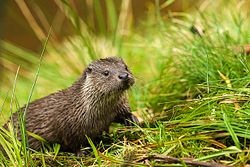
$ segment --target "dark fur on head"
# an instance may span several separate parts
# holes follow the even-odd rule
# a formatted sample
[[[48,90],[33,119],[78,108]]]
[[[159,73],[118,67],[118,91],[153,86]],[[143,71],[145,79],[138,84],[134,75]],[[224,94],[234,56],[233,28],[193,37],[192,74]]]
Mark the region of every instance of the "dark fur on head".
[[[86,79],[85,82],[84,86],[87,87],[94,87],[92,86],[93,84],[96,90],[96,91],[100,91],[98,93],[105,95],[113,95],[111,94],[117,95],[127,89],[134,84],[134,78],[132,74],[129,70],[127,66],[121,58],[115,57],[108,57],[110,58],[102,59],[98,60],[91,63],[86,69],[84,73]],[[128,78],[125,80],[120,79],[119,76],[123,74],[128,74]]]
[[[70,87],[42,98],[30,103],[26,115],[26,130],[36,134],[47,140],[50,143],[59,143],[64,151],[75,152],[79,151],[80,148],[88,145],[85,135],[94,140],[102,134],[102,131],[107,131],[111,122],[115,121],[129,125],[133,122],[138,123],[137,118],[131,113],[126,93],[125,92],[128,88],[134,84],[134,77],[122,59],[117,57],[110,57],[98,60],[91,63],[84,71],[82,76]],[[41,146],[41,142],[30,136],[28,138],[29,147],[38,150]],[[16,112],[13,116],[14,124],[18,124]],[[24,107],[20,110],[23,111]]]

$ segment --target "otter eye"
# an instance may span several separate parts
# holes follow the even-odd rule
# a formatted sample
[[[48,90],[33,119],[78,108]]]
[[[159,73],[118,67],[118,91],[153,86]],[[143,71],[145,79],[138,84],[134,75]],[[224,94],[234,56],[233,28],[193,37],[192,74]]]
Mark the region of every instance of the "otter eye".
[[[109,75],[109,71],[107,70],[103,72],[104,77],[105,76],[108,76]]]

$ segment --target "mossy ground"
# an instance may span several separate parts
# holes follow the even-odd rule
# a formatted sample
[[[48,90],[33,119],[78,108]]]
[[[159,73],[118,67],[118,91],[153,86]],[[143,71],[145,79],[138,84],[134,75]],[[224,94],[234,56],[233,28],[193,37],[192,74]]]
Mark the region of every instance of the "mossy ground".
[[[1,143],[8,143],[5,139],[9,138],[8,158],[1,156],[0,163],[5,165],[56,166],[66,165],[71,166],[102,166],[128,164],[138,165],[165,166],[170,165],[158,157],[163,156],[169,156],[179,158],[190,158],[200,161],[213,161],[227,165],[243,166],[250,163],[250,141],[249,66],[249,56],[243,50],[243,46],[249,43],[250,36],[249,15],[246,9],[247,2],[227,1],[213,1],[190,13],[170,13],[167,21],[157,15],[148,19],[125,35],[117,33],[115,40],[112,36],[102,37],[92,35],[76,25],[77,36],[72,38],[57,46],[48,43],[38,75],[34,73],[38,63],[37,55],[26,50],[18,48],[6,42],[2,43],[3,51],[6,55],[4,60],[11,72],[6,72],[5,80],[6,84],[1,87],[1,113],[6,119],[11,111],[15,111],[21,105],[25,104],[30,94],[28,93],[34,81],[35,75],[39,76],[31,99],[39,98],[59,89],[67,87],[81,74],[82,70],[92,59],[114,55],[121,55],[130,67],[137,79],[137,84],[131,89],[129,93],[132,110],[144,120],[142,125],[131,128],[115,125],[111,127],[110,134],[104,135],[101,142],[92,146],[93,151],[85,157],[77,157],[72,154],[58,152],[59,146],[57,145],[47,151],[41,152],[27,151],[19,152],[18,141],[10,136],[4,136],[5,132],[1,132]],[[14,81],[15,71],[12,67],[15,63],[8,59],[8,55],[20,55],[20,60],[15,64],[22,64],[16,81]],[[185,166],[185,161],[175,163],[175,166]],[[77,23],[77,17],[71,12],[72,21]],[[66,2],[64,8],[71,10]],[[1,119],[2,124],[5,119]]]

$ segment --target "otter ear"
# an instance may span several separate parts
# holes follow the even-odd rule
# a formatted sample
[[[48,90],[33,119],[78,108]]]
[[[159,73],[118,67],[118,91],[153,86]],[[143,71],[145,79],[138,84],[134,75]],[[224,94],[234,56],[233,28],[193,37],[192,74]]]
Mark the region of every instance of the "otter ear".
[[[83,75],[84,80],[87,76],[89,74],[92,72],[92,68],[90,67],[88,67],[84,70]]]
[[[83,75],[85,79],[86,77],[86,76],[92,72],[92,68],[93,67],[89,66],[84,70]]]
[[[92,71],[92,66],[91,68],[90,66],[86,68],[86,73],[91,73]]]

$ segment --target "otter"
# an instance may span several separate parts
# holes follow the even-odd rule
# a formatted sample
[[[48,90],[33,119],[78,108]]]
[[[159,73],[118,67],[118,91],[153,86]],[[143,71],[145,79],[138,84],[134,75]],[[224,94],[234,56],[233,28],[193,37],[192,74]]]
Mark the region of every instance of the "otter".
[[[82,147],[88,146],[87,136],[93,140],[97,139],[101,135],[103,131],[108,131],[109,127],[112,122],[117,122],[127,125],[138,124],[138,119],[131,112],[126,91],[134,84],[135,80],[131,72],[121,58],[117,57],[108,57],[94,61],[87,66],[80,78],[69,87],[65,89],[49,95],[40,99],[34,101],[28,104],[26,115],[26,130],[42,137],[49,143],[57,143],[61,145],[61,151],[76,153],[78,153]],[[42,142],[28,135],[28,141],[29,147],[35,150],[42,148]],[[17,112],[13,114],[13,122],[16,128],[18,126],[18,116]],[[19,110],[23,113],[25,106]],[[18,136],[20,139],[20,131]]]

